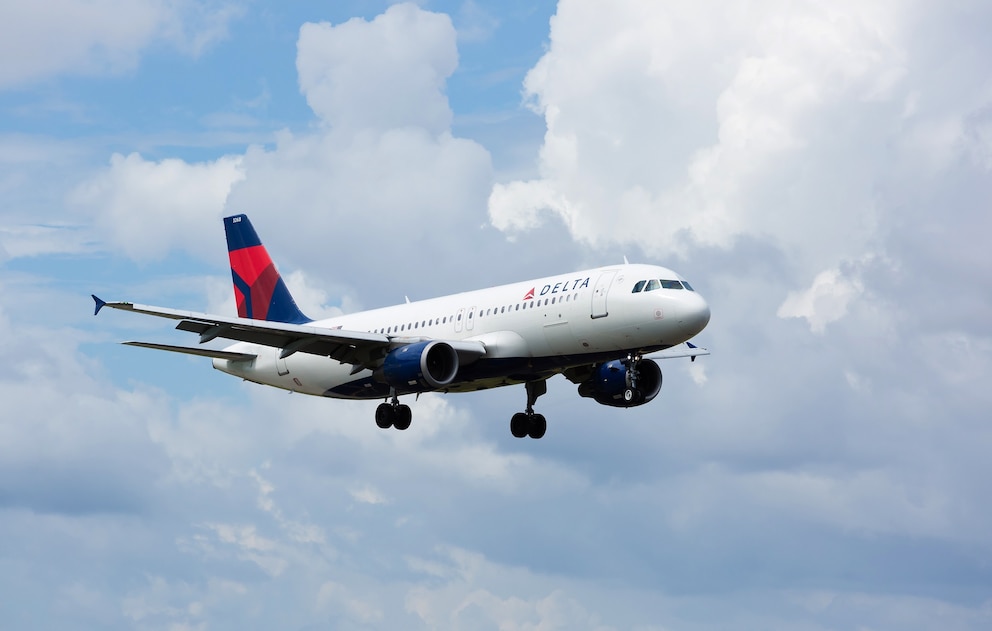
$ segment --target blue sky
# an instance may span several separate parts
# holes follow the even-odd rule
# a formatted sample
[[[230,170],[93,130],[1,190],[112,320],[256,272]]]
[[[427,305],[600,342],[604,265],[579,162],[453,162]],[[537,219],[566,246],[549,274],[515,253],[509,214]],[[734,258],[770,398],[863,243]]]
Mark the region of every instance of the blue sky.
[[[23,629],[382,629],[987,629],[992,621],[992,512],[988,509],[992,264],[987,253],[992,188],[992,83],[987,5],[841,1],[822,6],[753,2],[390,2],[289,3],[65,0],[57,6],[0,8],[0,227],[0,539],[0,626]],[[248,212],[306,313],[330,315],[620,261],[622,257],[676,268],[709,300],[714,318],[699,339],[714,355],[664,363],[665,385],[655,402],[626,411],[598,406],[559,377],[539,403],[550,429],[542,441],[514,440],[507,421],[524,403],[523,388],[417,399],[408,432],[381,432],[372,422],[375,403],[312,399],[236,381],[201,360],[121,346],[123,339],[192,343],[165,323],[112,311],[94,319],[89,294],[200,311],[234,313],[221,217]]]

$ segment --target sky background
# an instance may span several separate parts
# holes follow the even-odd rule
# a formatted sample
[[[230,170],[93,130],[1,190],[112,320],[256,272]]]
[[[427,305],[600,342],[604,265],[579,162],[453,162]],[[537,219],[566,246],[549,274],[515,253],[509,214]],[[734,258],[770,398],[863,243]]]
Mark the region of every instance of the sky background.
[[[160,0],[62,0],[0,5],[0,583],[0,627],[14,629],[800,629],[992,629],[992,255],[992,5],[981,1],[673,2],[614,1],[260,2]],[[235,314],[221,217],[248,212],[306,314],[320,317],[617,262],[624,258],[676,268],[709,300],[714,317],[697,341],[714,353],[697,361],[667,360],[663,392],[650,404],[623,411],[577,397],[574,384],[555,377],[536,408],[550,420],[544,440],[512,439],[508,419],[526,404],[522,386],[469,395],[420,396],[408,432],[380,431],[373,422],[375,403],[326,400],[243,383],[212,370],[207,360],[120,346],[126,339],[193,344],[166,322],[113,311],[94,319],[90,297]]]

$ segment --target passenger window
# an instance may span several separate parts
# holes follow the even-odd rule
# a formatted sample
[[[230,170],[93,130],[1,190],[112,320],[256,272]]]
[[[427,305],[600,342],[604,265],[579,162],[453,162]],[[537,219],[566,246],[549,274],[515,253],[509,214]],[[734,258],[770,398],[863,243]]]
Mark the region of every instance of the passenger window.
[[[647,282],[646,280],[642,280],[637,282],[634,286],[632,290],[632,293],[638,293],[642,291],[644,287]]]
[[[644,291],[651,291],[659,289],[661,285],[659,280],[653,279],[648,281]]]

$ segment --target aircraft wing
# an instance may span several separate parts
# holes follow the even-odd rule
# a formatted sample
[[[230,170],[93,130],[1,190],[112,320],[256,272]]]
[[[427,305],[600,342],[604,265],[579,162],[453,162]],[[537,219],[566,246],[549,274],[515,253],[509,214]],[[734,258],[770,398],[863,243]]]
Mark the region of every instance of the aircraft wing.
[[[710,353],[707,349],[698,347],[689,342],[688,342],[660,351],[649,354],[645,357],[657,359],[664,359],[690,357],[693,362],[697,356],[709,355]]]
[[[199,334],[201,344],[218,338],[253,343],[281,349],[280,357],[284,358],[298,352],[330,357],[342,362],[361,367],[374,368],[390,350],[415,340],[394,339],[382,334],[284,323],[236,317],[230,317],[122,302],[106,302],[94,295],[95,315],[104,307],[178,320],[177,329]],[[486,354],[485,345],[480,342],[464,341],[445,341],[455,349],[461,359],[466,363]],[[178,350],[148,343],[131,344],[163,350]],[[194,353],[217,357],[217,351]]]

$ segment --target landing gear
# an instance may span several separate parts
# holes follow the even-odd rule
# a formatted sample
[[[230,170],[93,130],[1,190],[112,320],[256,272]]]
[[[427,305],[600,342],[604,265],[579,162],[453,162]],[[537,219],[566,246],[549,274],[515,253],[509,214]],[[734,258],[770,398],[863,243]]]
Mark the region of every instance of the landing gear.
[[[394,390],[392,397],[392,401],[380,404],[376,409],[375,420],[378,427],[382,429],[387,429],[394,426],[397,430],[405,430],[410,427],[412,420],[412,412],[410,407],[404,404],[400,404]]]
[[[639,355],[628,354],[626,358],[620,362],[627,368],[626,375],[626,387],[623,392],[623,398],[626,403],[635,404],[639,403],[643,398],[643,394],[638,387],[640,378],[639,365],[642,357]]]
[[[534,412],[533,405],[539,397],[547,392],[547,385],[545,380],[527,382],[525,385],[527,393],[527,407],[525,412],[513,414],[510,424],[511,434],[518,439],[529,435],[532,439],[540,439],[545,435],[547,428],[547,422],[544,416]]]
[[[545,435],[547,428],[547,423],[545,417],[540,414],[515,413],[511,419],[510,426],[511,434],[517,438],[522,438],[528,436],[534,439],[539,439]]]

